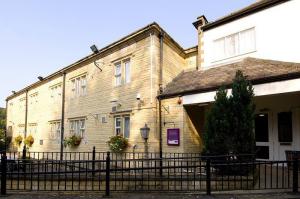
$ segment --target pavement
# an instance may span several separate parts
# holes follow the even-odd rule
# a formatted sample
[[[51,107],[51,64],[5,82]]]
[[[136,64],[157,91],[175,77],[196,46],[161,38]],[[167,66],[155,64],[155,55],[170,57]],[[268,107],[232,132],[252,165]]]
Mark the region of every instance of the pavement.
[[[202,193],[201,194],[191,193],[117,193],[113,194],[108,198],[125,199],[157,199],[155,198],[164,199],[300,199],[300,194],[295,194],[288,192],[260,192],[262,193],[256,192],[241,192],[237,193],[213,193],[210,197]],[[67,193],[69,192],[61,192],[57,193],[53,192],[11,192],[5,196],[0,196],[0,198],[17,199],[76,199],[80,199],[84,198],[89,199],[94,199],[103,198],[103,193],[88,192],[84,193],[80,192],[75,193],[73,192]]]

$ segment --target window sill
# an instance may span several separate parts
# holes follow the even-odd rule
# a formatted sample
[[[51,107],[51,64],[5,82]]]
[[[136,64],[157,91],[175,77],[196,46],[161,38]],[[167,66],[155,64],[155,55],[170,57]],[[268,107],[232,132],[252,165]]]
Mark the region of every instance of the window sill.
[[[238,57],[249,54],[256,52],[258,51],[256,50],[252,50],[254,51],[249,51],[249,52],[236,55],[227,57],[225,58],[215,60],[210,63],[216,63],[227,60]]]

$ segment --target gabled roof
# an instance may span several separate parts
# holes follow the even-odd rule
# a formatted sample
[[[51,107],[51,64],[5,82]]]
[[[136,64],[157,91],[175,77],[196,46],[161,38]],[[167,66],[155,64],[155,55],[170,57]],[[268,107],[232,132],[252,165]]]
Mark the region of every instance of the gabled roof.
[[[246,58],[242,60],[237,62],[224,65],[204,70],[197,70],[186,72],[182,72],[167,85],[162,93],[158,98],[169,98],[177,96],[212,91],[217,89],[221,86],[228,86],[231,84],[237,70],[241,70],[253,84],[265,83],[283,80],[296,78],[300,78],[300,63],[295,63],[278,61],[261,59],[253,58]]]
[[[260,11],[279,4],[282,3],[289,1],[291,0],[259,0],[252,4],[251,4],[248,6],[236,11],[229,14],[215,21],[207,23],[207,24],[202,27],[202,30],[208,30],[223,24],[228,23],[230,22],[246,16]],[[196,21],[195,23],[194,21],[194,25],[197,25]]]

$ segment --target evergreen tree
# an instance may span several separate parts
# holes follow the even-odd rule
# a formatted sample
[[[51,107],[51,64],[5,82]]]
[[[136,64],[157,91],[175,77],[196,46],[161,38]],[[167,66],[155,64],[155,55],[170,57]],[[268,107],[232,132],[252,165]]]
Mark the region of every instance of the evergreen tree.
[[[231,108],[231,125],[232,125],[231,129],[233,137],[233,141],[234,145],[233,152],[239,154],[253,154],[255,151],[255,139],[253,130],[254,128],[254,116],[255,106],[253,101],[254,93],[253,88],[251,84],[242,73],[241,71],[237,71],[232,86],[232,94],[229,99]]]
[[[230,148],[231,143],[230,136],[229,137],[230,131],[230,121],[228,120],[230,111],[229,108],[229,101],[227,95],[227,90],[223,87],[216,92],[215,101],[212,106],[206,118],[205,126],[204,143],[205,146],[204,153],[212,154],[217,155],[222,154],[226,154],[230,151],[231,147]]]
[[[254,94],[252,85],[243,75],[241,71],[237,71],[232,86],[232,95],[228,97],[227,92],[224,88],[218,90],[215,97],[215,101],[207,115],[205,123],[204,143],[205,147],[204,152],[209,154],[224,155],[231,153],[240,154],[253,154],[254,152],[255,142],[253,129],[254,127],[254,113],[255,107],[253,101]]]

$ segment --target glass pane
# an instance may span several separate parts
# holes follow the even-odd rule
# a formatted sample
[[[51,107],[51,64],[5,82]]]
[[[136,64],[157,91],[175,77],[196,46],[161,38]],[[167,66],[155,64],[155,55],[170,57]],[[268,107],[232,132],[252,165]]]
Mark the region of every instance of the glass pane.
[[[130,117],[125,117],[124,120],[124,136],[125,138],[129,138],[130,134]]]
[[[239,44],[240,42],[240,53],[245,53],[250,52],[255,50],[255,33],[254,28],[252,28],[241,32],[240,35]]]
[[[130,71],[130,61],[126,61],[125,64],[125,83],[129,83],[130,81],[130,77],[131,79],[130,74],[131,76]]]
[[[269,159],[269,147],[267,146],[256,146],[256,158],[261,159]]]
[[[255,117],[255,134],[256,142],[268,142],[268,136],[269,132],[268,125],[268,114],[257,114]]]
[[[292,142],[292,113],[290,112],[280,112],[282,113],[278,113],[278,134],[279,142]]]
[[[238,54],[238,34],[232,34],[234,35],[227,36],[225,39],[225,49],[226,57],[229,57],[234,56]]]
[[[214,42],[214,50],[215,58],[216,60],[225,58],[225,51],[224,46],[225,48],[224,44],[225,40],[224,38],[220,39],[219,39],[215,41]]]
[[[115,118],[115,126],[117,127],[121,127],[121,118]]]

